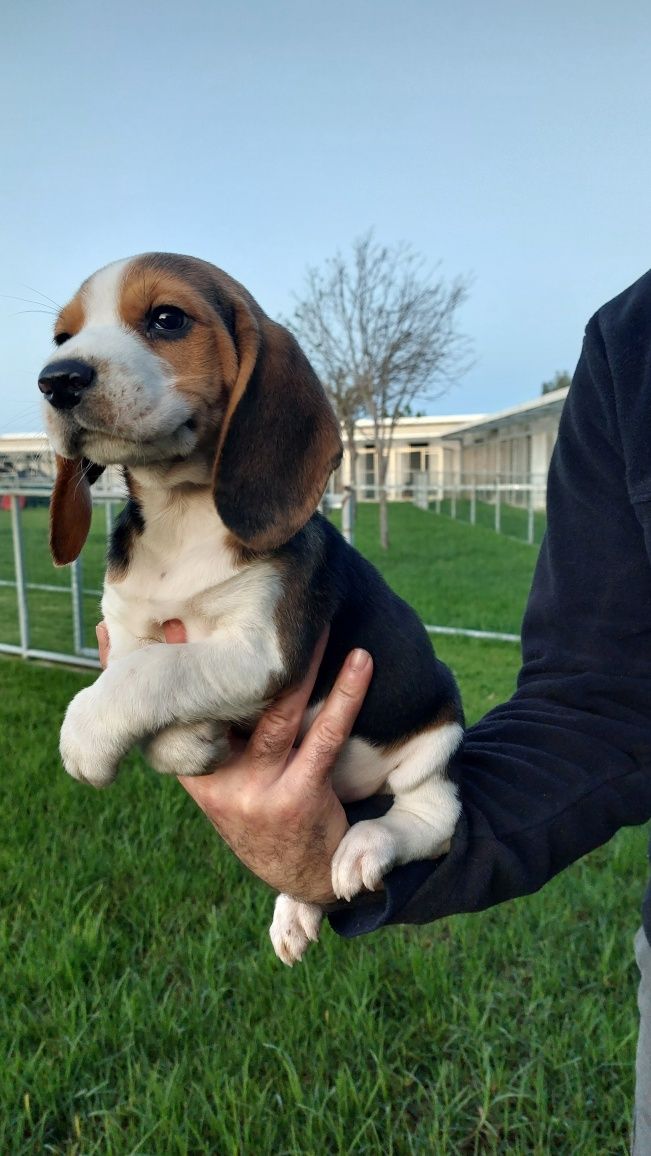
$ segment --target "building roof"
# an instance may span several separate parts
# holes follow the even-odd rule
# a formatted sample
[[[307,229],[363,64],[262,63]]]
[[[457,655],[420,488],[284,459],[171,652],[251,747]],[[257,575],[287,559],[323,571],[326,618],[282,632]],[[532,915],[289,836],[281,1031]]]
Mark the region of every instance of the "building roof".
[[[490,415],[481,415],[479,420],[472,420],[455,431],[441,435],[443,440],[458,440],[468,433],[495,429],[542,416],[560,413],[567,395],[569,386],[548,392],[535,399]]]
[[[436,415],[413,416],[406,416],[398,419],[394,428],[394,442],[404,442],[410,439],[420,440],[437,439],[444,436],[446,432],[456,430],[467,425],[485,418],[486,414],[478,414]],[[361,418],[356,421],[355,439],[361,441],[373,441],[374,436],[373,421],[368,418]]]
[[[484,413],[476,414],[438,415],[436,414],[398,417],[396,425],[398,427],[409,425],[447,424],[462,425],[480,420],[488,416]],[[365,429],[372,426],[372,418],[360,418],[356,420],[356,426]]]
[[[49,447],[49,442],[45,433],[12,433],[8,434],[0,435],[0,451],[5,453],[13,451],[40,451]]]

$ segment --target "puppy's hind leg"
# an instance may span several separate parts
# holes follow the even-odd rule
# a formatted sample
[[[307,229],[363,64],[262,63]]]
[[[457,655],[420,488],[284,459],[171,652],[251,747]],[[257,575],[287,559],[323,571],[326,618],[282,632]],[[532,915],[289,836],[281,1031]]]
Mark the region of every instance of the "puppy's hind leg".
[[[297,900],[286,894],[280,894],[276,900],[273,920],[269,932],[276,955],[289,967],[301,960],[310,942],[317,942],[323,915],[322,909],[317,905]]]
[[[455,785],[446,775],[447,763],[462,739],[462,729],[457,723],[451,723],[417,736],[405,745],[403,757],[387,777],[387,783],[396,800],[387,814],[380,818],[356,823],[349,829],[334,855],[332,863],[332,879],[333,889],[338,898],[350,899],[364,889],[375,890],[384,875],[395,866],[422,859],[435,859],[447,851],[461,810]]]

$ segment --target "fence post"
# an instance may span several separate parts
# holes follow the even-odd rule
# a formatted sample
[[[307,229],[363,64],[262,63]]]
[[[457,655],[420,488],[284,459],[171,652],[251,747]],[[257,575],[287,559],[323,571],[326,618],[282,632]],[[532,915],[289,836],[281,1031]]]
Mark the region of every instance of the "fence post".
[[[472,474],[472,480],[470,502],[470,521],[472,525],[476,525],[476,475]]]
[[[113,530],[114,521],[113,518],[113,503],[110,501],[106,501],[104,505],[105,509],[105,526],[107,542],[110,540]]]
[[[428,482],[429,481],[427,473],[423,471],[418,471],[413,474],[414,479],[412,487],[412,501],[415,506],[422,510],[429,510],[429,505]]]
[[[351,486],[344,486],[342,498],[342,536],[350,545],[354,545],[355,505],[355,493]]]
[[[533,485],[530,479],[528,494],[528,516],[527,539],[529,544],[533,544],[535,535],[534,507],[533,498]]]
[[[71,565],[71,587],[73,622],[74,642],[75,654],[82,654],[84,646],[83,597],[83,579],[81,558],[77,558]]]
[[[496,477],[495,515],[495,530],[498,534],[501,530],[501,501],[500,478],[499,473]]]
[[[14,494],[10,496],[13,547],[20,637],[20,644],[23,656],[27,657],[30,641],[29,617],[25,576],[23,540],[20,501],[20,497]]]

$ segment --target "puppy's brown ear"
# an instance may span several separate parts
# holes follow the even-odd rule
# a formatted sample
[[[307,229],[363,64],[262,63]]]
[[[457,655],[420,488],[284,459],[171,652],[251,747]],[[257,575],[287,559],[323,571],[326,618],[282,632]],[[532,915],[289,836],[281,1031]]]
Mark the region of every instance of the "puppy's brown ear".
[[[243,544],[259,552],[274,549],[288,540],[306,523],[317,507],[329,476],[341,461],[342,445],[337,421],[316,374],[295,339],[286,329],[240,304],[237,309],[236,336],[239,370],[224,420],[215,468],[214,493],[217,510],[224,523]]]
[[[91,484],[103,473],[104,467],[96,465],[85,458],[69,459],[56,455],[56,477],[50,503],[50,548],[55,565],[62,566],[73,562],[79,555],[86,541],[90,529],[92,513]]]

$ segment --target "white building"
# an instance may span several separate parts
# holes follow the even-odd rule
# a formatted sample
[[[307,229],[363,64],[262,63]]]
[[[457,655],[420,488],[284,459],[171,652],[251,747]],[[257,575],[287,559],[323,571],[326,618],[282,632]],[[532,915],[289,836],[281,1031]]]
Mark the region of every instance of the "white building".
[[[462,427],[441,436],[445,446],[455,447],[459,482],[473,484],[496,479],[506,483],[511,482],[515,485],[528,483],[533,485],[533,508],[544,508],[547,473],[557,435],[560,418],[568,387],[549,392],[533,400],[479,419],[470,420]],[[514,504],[526,504],[526,492],[515,489],[504,499]]]
[[[494,414],[441,415],[399,419],[395,428],[389,457],[387,488],[391,500],[411,499],[416,479],[430,490],[478,487],[511,482],[513,488],[504,494],[504,500],[516,504],[528,504],[527,492],[532,485],[534,508],[544,508],[547,473],[557,434],[561,411],[568,389],[563,388]],[[355,484],[359,500],[377,499],[378,463],[372,424],[362,418],[356,423],[357,467]],[[333,498],[340,496],[345,485],[351,484],[349,452],[346,447],[341,467],[331,479],[328,489]]]
[[[441,475],[454,473],[460,459],[459,445],[443,443],[442,438],[464,427],[469,423],[482,420],[485,416],[480,414],[405,417],[398,419],[394,430],[388,463],[387,486],[391,500],[411,498],[415,475],[425,473],[433,486]],[[358,451],[355,485],[360,500],[369,500],[377,497],[378,473],[378,456],[374,441],[373,425],[366,418],[356,421],[355,443]],[[350,455],[344,438],[345,451],[341,466],[332,477],[328,489],[334,495],[340,495],[344,486],[352,484]]]
[[[0,436],[0,481],[12,479],[47,484],[52,480],[54,467],[52,453],[45,434],[9,434]]]

